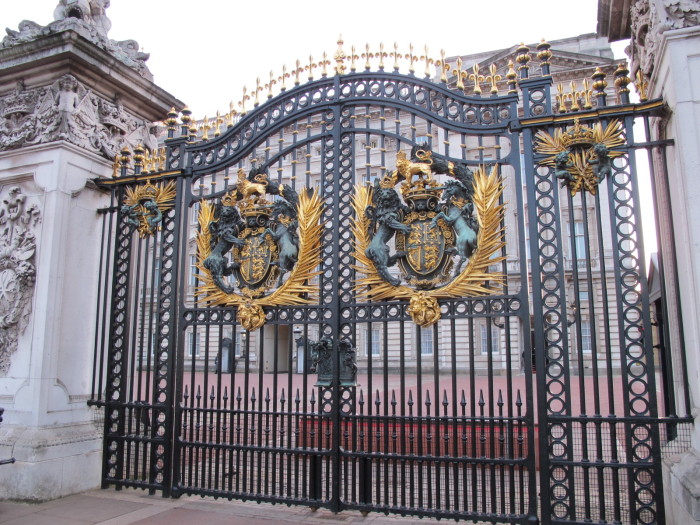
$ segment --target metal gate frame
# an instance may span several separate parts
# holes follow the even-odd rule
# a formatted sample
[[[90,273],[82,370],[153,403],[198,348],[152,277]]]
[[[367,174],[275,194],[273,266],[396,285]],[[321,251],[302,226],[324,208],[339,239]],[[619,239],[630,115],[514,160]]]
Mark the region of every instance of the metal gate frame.
[[[634,142],[634,119],[646,122],[664,106],[661,100],[631,105],[624,68],[615,73],[621,105],[609,107],[604,77],[594,84],[595,108],[556,113],[552,105],[550,68],[544,61],[540,77],[530,78],[526,60],[522,61],[518,78],[508,76],[508,95],[466,96],[461,89],[393,71],[340,72],[285,91],[249,112],[220,136],[196,138],[189,111],[169,114],[164,166],[144,166],[144,151],[135,151],[132,172],[128,152],[122,152],[120,177],[97,183],[112,192],[112,204],[104,213],[102,282],[112,290],[97,301],[101,320],[97,330],[95,384],[92,404],[105,408],[103,486],[138,487],[176,497],[186,493],[320,506],[336,511],[349,508],[417,515],[516,523],[582,523],[592,519],[647,523],[664,522],[659,428],[667,422],[657,411],[653,350],[650,319],[634,150],[663,148],[667,143]],[[519,292],[485,297],[486,312],[512,315],[529,326],[531,298],[534,352],[527,337],[522,343],[526,370],[535,366],[537,394],[528,374],[524,403],[518,394],[518,414],[506,424],[517,425],[526,444],[521,457],[502,460],[470,458],[495,475],[498,465],[514,469],[507,481],[514,497],[516,470],[530,489],[508,513],[505,488],[498,504],[494,477],[490,507],[477,501],[476,476],[472,485],[474,504],[451,502],[449,487],[468,476],[460,477],[460,453],[445,458],[415,454],[347,450],[348,425],[354,439],[373,424],[384,424],[386,441],[391,418],[371,412],[372,399],[341,383],[340,337],[354,341],[356,320],[384,323],[397,320],[410,323],[406,302],[357,302],[352,279],[337,276],[354,275],[352,245],[347,236],[354,212],[350,203],[356,178],[354,135],[368,130],[355,130],[355,108],[373,106],[418,117],[446,132],[497,135],[511,140],[512,151],[497,161],[512,166],[516,188],[526,187],[528,230],[522,213],[518,213],[518,253],[525,254],[525,235],[529,235],[531,267],[521,263]],[[228,168],[240,165],[276,133],[310,115],[321,115],[321,195],[334,200],[323,211],[322,269],[336,269],[320,277],[318,304],[306,306],[278,306],[267,310],[268,325],[272,327],[318,324],[320,334],[333,338],[332,381],[318,386],[317,413],[296,414],[316,421],[326,434],[326,446],[293,448],[302,458],[305,488],[296,495],[213,487],[204,483],[197,488],[183,481],[188,460],[193,461],[191,443],[180,435],[184,425],[216,413],[232,424],[235,409],[233,388],[217,392],[216,409],[207,410],[205,379],[204,406],[186,386],[186,329],[232,323],[234,312],[224,307],[187,306],[185,279],[192,208],[205,196],[192,191],[196,179],[225,170],[224,189],[228,186]],[[614,301],[603,277],[606,343],[611,357],[611,334],[621,337],[620,376],[624,398],[622,416],[615,408],[612,357],[606,358],[607,373],[591,370],[595,401],[594,414],[587,414],[582,350],[573,364],[569,360],[569,327],[574,325],[581,342],[581,316],[568,323],[562,209],[572,210],[574,198],[596,210],[597,240],[603,250],[602,210],[615,219],[609,230],[613,240]],[[538,132],[549,132],[620,120],[625,141],[599,194],[561,193],[554,168],[543,164],[545,155],[537,149]],[[124,205],[127,188],[174,181],[175,197],[158,230],[139,241]],[[422,477],[424,463],[436,466],[436,494],[418,492],[417,501],[371,493],[391,466],[410,464]],[[418,415],[403,416],[407,422],[424,421],[429,431],[458,427],[457,390],[453,381],[452,416],[435,414],[422,416],[423,399],[417,399]],[[478,299],[441,300],[443,319],[455,319],[472,317]],[[194,458],[223,453],[233,465],[233,450],[248,452],[254,445],[221,446],[202,443]],[[605,484],[611,482],[615,493],[626,493],[621,504],[606,500]],[[609,414],[603,413],[598,388],[607,381]],[[152,304],[153,317],[134,318],[140,302]],[[416,143],[415,130],[411,137],[395,136],[397,150]],[[578,388],[583,404],[580,415],[572,404],[572,389]],[[342,479],[359,483],[359,492],[343,492]],[[258,390],[258,415],[285,416],[262,409],[262,390]],[[261,454],[292,453],[261,445]],[[518,211],[524,209],[524,194],[516,190]],[[248,387],[249,354],[246,350],[243,366]],[[624,435],[623,457],[618,456],[618,435]],[[576,296],[582,278],[574,266]],[[617,326],[610,322],[609,307],[616,310]],[[590,262],[582,269],[592,283]],[[272,167],[280,153],[264,159]],[[420,344],[421,328],[415,329],[415,344]],[[537,427],[539,464],[534,453]],[[497,418],[491,406],[491,430]],[[286,397],[291,414],[292,391]],[[569,243],[575,234],[570,220]],[[206,197],[223,195],[213,189]],[[522,139],[523,165],[518,154]],[[595,236],[586,230],[586,243]],[[155,331],[155,340],[143,335]],[[524,115],[518,117],[519,99]]]

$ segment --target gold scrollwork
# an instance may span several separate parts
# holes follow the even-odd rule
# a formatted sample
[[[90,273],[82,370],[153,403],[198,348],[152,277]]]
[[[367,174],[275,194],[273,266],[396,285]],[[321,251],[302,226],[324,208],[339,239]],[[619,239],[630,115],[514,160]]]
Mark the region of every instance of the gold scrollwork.
[[[504,205],[498,202],[504,189],[496,165],[488,174],[483,166],[474,171],[474,188],[473,203],[479,226],[477,241],[477,248],[462,271],[453,279],[444,285],[430,290],[420,291],[404,285],[394,286],[380,276],[374,264],[365,253],[371,239],[370,220],[364,212],[372,201],[372,189],[366,186],[357,186],[352,204],[355,212],[353,222],[355,269],[361,276],[356,280],[355,288],[359,295],[368,300],[409,300],[409,312],[414,322],[422,327],[430,326],[439,320],[441,316],[438,300],[471,296],[491,295],[504,279],[503,273],[489,273],[488,267],[503,260],[504,256],[493,256],[505,246],[503,230],[501,226],[504,215]]]

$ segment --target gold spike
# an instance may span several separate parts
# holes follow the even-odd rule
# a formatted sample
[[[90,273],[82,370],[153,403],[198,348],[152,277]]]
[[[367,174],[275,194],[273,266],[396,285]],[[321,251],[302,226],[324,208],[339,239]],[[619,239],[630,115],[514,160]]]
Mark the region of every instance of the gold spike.
[[[331,63],[330,62],[327,58],[327,53],[324,51],[322,55],[322,59],[321,63],[322,67],[322,77],[326,77],[327,75],[327,70],[326,66]]]
[[[259,95],[263,88],[262,87],[260,77],[257,77],[256,80],[255,96],[254,101],[254,107],[257,107],[259,104]]]
[[[398,52],[398,45],[395,41],[393,47],[393,52],[389,55],[394,58],[394,62],[393,69],[396,71],[398,71],[400,67],[399,60],[400,59],[402,55]]]
[[[409,72],[412,74],[416,73],[415,72],[415,68],[414,64],[417,59],[418,58],[414,55],[414,51],[413,44],[409,44],[409,53],[407,57],[409,60]]]
[[[384,46],[383,42],[380,42],[380,50],[378,55],[380,60],[379,63],[379,69],[384,69],[384,58],[388,56],[388,55],[384,50]]]
[[[587,110],[592,109],[592,91],[590,88],[590,83],[589,79],[583,79],[583,91],[579,92],[579,94],[583,99],[583,108]]]
[[[119,177],[121,164],[120,161],[120,155],[119,154],[115,155],[114,160],[112,167],[113,171],[112,176],[115,179]]]
[[[468,78],[468,73],[462,70],[463,61],[461,57],[458,57],[456,61],[457,67],[451,71],[457,76],[457,82],[456,87],[459,89],[464,90],[465,86],[463,82],[464,79]]]
[[[273,87],[277,82],[277,80],[275,80],[273,71],[270,71],[270,77],[269,81],[268,86],[267,85],[268,91],[267,98],[269,99],[273,97]]]
[[[316,65],[313,61],[313,57],[311,54],[309,57],[309,63],[307,69],[309,74],[308,77],[308,81],[312,81],[313,79],[313,70],[316,66]]]
[[[296,67],[294,75],[295,75],[295,79],[294,84],[299,86],[300,82],[300,73],[304,70],[301,66],[300,60],[296,59]]]
[[[356,72],[356,59],[360,57],[356,54],[356,49],[354,45],[352,45],[351,48],[351,53],[350,57],[351,59],[351,63],[350,68],[352,72]]]
[[[201,138],[203,140],[208,140],[208,134],[209,130],[213,128],[207,116],[205,116],[201,125],[200,124],[200,129],[203,130],[203,134]]]
[[[229,105],[229,111],[227,115],[227,127],[232,127],[234,124],[234,118],[236,114],[236,110],[234,108],[234,104],[232,100]]]
[[[366,59],[365,60],[365,69],[368,70],[372,67],[371,66],[370,59],[373,58],[373,54],[370,51],[370,45],[367,43],[365,46],[365,53],[362,54],[362,58]]]
[[[647,91],[648,87],[648,83],[645,79],[641,69],[638,69],[636,75],[636,80],[634,84],[640,100],[642,102],[648,101],[648,95]]]
[[[557,103],[559,107],[559,113],[566,113],[567,109],[566,108],[566,103],[567,97],[564,91],[564,87],[561,83],[557,85],[557,91],[559,93],[555,96]]]
[[[346,55],[342,47],[344,42],[340,34],[337,42],[338,48],[335,53],[334,57],[336,61],[335,72],[336,75],[340,75],[344,74],[346,67],[344,63]]]
[[[498,90],[497,83],[498,81],[502,80],[502,76],[497,74],[497,68],[495,64],[491,64],[489,68],[490,75],[486,77],[486,81],[491,83],[491,91],[490,89],[491,94],[498,94]]]
[[[578,103],[578,95],[576,82],[572,80],[570,83],[571,90],[570,97],[571,103],[572,101],[571,110],[572,112],[579,111],[581,108]]]
[[[514,64],[512,60],[509,60],[508,65],[508,70],[506,74],[506,77],[509,84],[509,93],[515,93],[516,91],[515,87],[517,79],[517,74],[514,68]]]
[[[430,68],[431,64],[435,61],[429,58],[429,49],[427,45],[425,45],[424,50],[424,56],[420,58],[425,60],[425,77],[428,78],[430,77],[432,72]]]
[[[441,58],[439,62],[439,64],[441,71],[440,81],[444,83],[447,83],[448,79],[446,73],[449,69],[449,65],[447,63],[446,65],[445,57],[445,53],[444,49],[441,49],[440,54],[441,54]]]
[[[217,137],[221,135],[221,131],[220,127],[221,125],[224,121],[222,117],[221,118],[220,113],[217,109],[215,121],[214,119],[215,135],[213,136]]]
[[[249,95],[247,93],[247,88],[245,85],[243,88],[243,94],[242,99],[239,105],[241,108],[241,115],[245,115],[247,112],[245,106],[246,101],[250,99]]]
[[[481,75],[479,75],[479,69],[480,69],[478,64],[473,64],[473,72],[468,78],[474,82],[474,95],[481,95],[482,91],[479,83],[484,81],[484,77]]]
[[[285,91],[286,89],[286,79],[290,77],[289,73],[287,71],[287,66],[283,64],[282,69],[282,74],[278,79],[279,84],[280,82],[280,87],[281,91]]]

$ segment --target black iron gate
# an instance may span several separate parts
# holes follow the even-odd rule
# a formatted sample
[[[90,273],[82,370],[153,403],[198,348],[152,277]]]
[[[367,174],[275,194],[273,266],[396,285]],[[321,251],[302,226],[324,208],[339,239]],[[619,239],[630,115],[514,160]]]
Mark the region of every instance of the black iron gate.
[[[530,79],[527,49],[520,49],[518,75],[511,66],[500,78],[491,70],[491,96],[482,96],[477,70],[473,95],[464,94],[465,73],[457,69],[457,86],[385,69],[381,52],[378,72],[356,70],[355,57],[337,57],[336,71],[305,83],[299,82],[267,101],[246,112],[196,124],[187,110],[169,115],[163,152],[122,152],[120,176],[99,183],[112,191],[112,204],[104,213],[103,296],[99,298],[94,404],[105,408],[104,485],[139,487],[169,495],[196,494],[368,511],[516,523],[650,523],[663,521],[659,452],[661,422],[657,408],[654,362],[634,149],[661,150],[665,144],[633,140],[634,119],[647,123],[661,102],[629,103],[624,67],[615,74],[621,105],[608,106],[605,74],[599,74],[581,102],[553,107],[546,45],[539,76]]]

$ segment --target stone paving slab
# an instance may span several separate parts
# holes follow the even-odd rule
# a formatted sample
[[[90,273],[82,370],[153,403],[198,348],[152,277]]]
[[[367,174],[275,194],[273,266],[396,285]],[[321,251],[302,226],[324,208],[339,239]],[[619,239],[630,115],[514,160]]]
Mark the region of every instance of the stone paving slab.
[[[128,489],[122,490],[107,489],[89,491],[84,493],[39,504],[0,502],[0,524],[5,525],[196,525],[265,525],[290,523],[321,524],[325,523],[373,525],[411,523],[438,523],[436,519],[404,517],[374,513],[363,516],[360,512],[351,510],[336,514],[324,509],[313,511],[308,507],[222,500],[184,496],[179,499],[170,499],[140,491]]]

